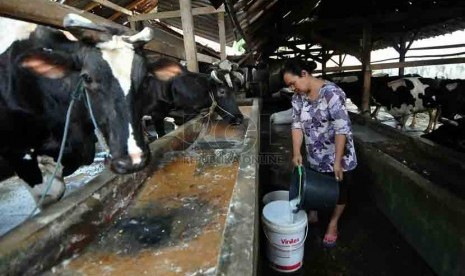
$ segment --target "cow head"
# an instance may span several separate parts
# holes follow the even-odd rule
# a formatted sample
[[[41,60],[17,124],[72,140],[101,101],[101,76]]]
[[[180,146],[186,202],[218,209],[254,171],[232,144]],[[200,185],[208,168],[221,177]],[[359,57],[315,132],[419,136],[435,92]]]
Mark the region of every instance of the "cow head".
[[[91,101],[92,109],[98,124],[102,131],[109,146],[111,156],[109,160],[111,169],[117,173],[131,173],[144,167],[148,162],[150,154],[148,147],[144,140],[141,125],[142,114],[133,107],[133,101],[146,73],[146,66],[144,57],[138,51],[138,47],[152,38],[152,31],[147,28],[132,36],[125,35],[126,30],[105,26],[97,25],[85,18],[74,14],[68,14],[64,20],[64,26],[79,40],[77,50],[73,52],[42,51],[27,55],[22,59],[22,66],[27,68],[39,75],[50,78],[62,78],[74,72],[78,73]]]
[[[211,78],[214,82],[216,86],[212,90],[213,96],[218,104],[216,111],[220,114],[222,118],[233,124],[238,124],[242,123],[243,117],[235,100],[235,91],[244,84],[244,76],[241,74],[237,65],[226,60],[224,60],[216,65],[210,73]]]

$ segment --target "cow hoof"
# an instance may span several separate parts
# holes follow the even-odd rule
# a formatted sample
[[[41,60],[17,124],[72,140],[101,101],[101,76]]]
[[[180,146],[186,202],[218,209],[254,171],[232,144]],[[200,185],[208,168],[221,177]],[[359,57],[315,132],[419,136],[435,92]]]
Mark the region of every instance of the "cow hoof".
[[[65,189],[65,184],[63,179],[55,177],[52,181],[50,188],[46,191],[49,180],[48,181],[49,177],[44,177],[43,183],[34,186],[31,190],[33,196],[38,206],[42,208],[47,206],[58,201],[64,195]],[[46,193],[42,201],[40,201],[44,193]]]

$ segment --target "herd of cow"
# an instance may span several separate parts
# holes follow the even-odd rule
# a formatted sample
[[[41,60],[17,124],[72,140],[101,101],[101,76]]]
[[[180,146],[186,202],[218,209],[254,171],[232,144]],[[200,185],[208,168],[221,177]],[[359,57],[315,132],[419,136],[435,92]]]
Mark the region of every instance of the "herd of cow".
[[[411,127],[415,126],[417,113],[424,112],[429,112],[429,124],[422,136],[439,144],[445,145],[465,153],[465,117],[465,97],[465,80],[458,79],[456,80],[423,78],[417,75],[408,75],[403,77],[395,76],[371,77],[370,106],[375,107],[374,111],[369,114],[376,119],[381,106],[385,108],[388,113],[392,115],[397,122],[397,127],[404,130],[408,118],[413,115]],[[349,75],[328,75],[324,78],[334,82],[344,90],[347,97],[362,111],[362,94],[363,82],[362,73]],[[275,124],[290,123],[291,119],[291,109],[271,114],[270,122]],[[436,124],[440,118],[443,123],[439,128],[435,129]],[[289,94],[288,90],[280,94]]]
[[[408,75],[410,76],[397,77],[382,76],[371,78],[371,91],[370,106],[376,106],[375,111],[370,114],[375,120],[381,106],[385,108],[387,112],[393,116],[397,122],[398,127],[404,130],[407,119],[413,115],[411,126],[415,126],[415,117],[417,113],[424,112],[429,112],[429,121],[428,126],[425,130],[426,134],[422,135],[422,137],[458,150],[465,152],[465,120],[461,117],[465,117],[465,80],[458,79],[454,80],[446,79],[441,79],[423,78],[417,75]],[[362,80],[361,75],[346,77],[338,77],[331,79],[335,82],[346,92],[348,98],[361,110],[361,102]],[[439,119],[444,123],[438,129],[434,129]]]
[[[234,67],[227,63],[221,64],[207,74],[189,72],[177,62],[162,59],[149,63],[143,54],[142,45],[154,38],[149,27],[136,34],[128,35],[126,30],[96,24],[78,15],[68,14],[64,20],[66,32],[34,24],[2,18],[1,26],[10,26],[1,46],[0,61],[0,160],[29,185],[36,200],[46,191],[46,180],[53,170],[59,153],[68,107],[72,98],[81,87],[87,92],[96,121],[109,147],[108,164],[112,171],[122,174],[134,172],[141,169],[149,162],[150,152],[141,122],[144,116],[151,116],[159,135],[164,135],[163,120],[166,116],[173,117],[177,125],[195,116],[215,102],[218,114],[230,123],[241,124],[243,117],[234,98],[235,87],[243,80]],[[63,177],[72,173],[80,166],[93,163],[96,139],[92,122],[85,101],[75,101],[69,121],[68,139],[65,146],[60,169],[46,194],[44,205],[58,200],[63,194],[65,189]]]

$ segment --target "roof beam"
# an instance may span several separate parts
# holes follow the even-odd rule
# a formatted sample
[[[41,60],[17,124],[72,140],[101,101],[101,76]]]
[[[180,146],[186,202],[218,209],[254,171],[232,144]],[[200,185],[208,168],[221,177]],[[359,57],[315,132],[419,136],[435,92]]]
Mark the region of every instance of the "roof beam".
[[[136,15],[128,18],[129,21],[140,21],[147,20],[164,19],[168,18],[181,17],[181,12],[180,10],[176,10],[174,11],[170,11],[153,13]],[[212,6],[201,7],[197,8],[193,8],[191,9],[192,13],[193,16],[197,15],[212,14],[223,12],[225,11],[225,9],[223,5],[220,8],[216,9]]]
[[[120,6],[113,3],[107,0],[91,0],[96,3],[97,3],[114,10],[125,14],[131,16],[133,15],[133,12]]]
[[[128,10],[132,10],[133,9],[140,4],[146,1],[147,0],[139,0],[132,2],[126,6],[124,8]],[[110,17],[108,19],[113,21],[119,18],[123,13],[121,12],[117,12]],[[155,3],[158,4],[158,1]]]
[[[465,58],[455,58],[439,59],[423,60],[403,62],[384,63],[380,64],[371,64],[370,66],[372,70],[390,69],[395,68],[415,67],[420,66],[440,65],[447,64],[458,64],[465,63]],[[359,65],[354,66],[332,67],[326,68],[326,72],[344,71],[361,70],[363,66]],[[314,73],[321,73],[321,70],[315,70]]]
[[[63,29],[63,18],[69,13],[74,13],[87,18],[98,24],[104,24],[118,28],[125,29],[130,33],[136,33],[130,29],[114,22],[98,16],[72,7],[47,0],[17,0],[13,1],[7,0],[0,0],[0,15],[13,18],[20,20],[24,20]],[[182,44],[182,40],[177,37],[157,28],[153,28],[156,39],[149,42],[144,46],[145,49],[180,59],[185,59],[184,47],[180,47],[178,43]],[[213,58],[205,55],[198,54],[198,61],[210,62]],[[170,44],[165,42],[170,41]]]

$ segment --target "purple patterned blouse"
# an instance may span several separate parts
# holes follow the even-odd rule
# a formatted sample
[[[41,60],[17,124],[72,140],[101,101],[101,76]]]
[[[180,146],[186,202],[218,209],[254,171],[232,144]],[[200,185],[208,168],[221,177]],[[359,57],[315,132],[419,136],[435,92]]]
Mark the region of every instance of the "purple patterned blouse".
[[[305,96],[294,94],[292,98],[292,104],[293,108],[292,117],[293,121],[292,125],[292,129],[302,129],[304,134],[304,139],[307,151],[308,160],[312,169],[322,172],[332,172],[335,158],[335,134],[346,134],[346,144],[341,165],[344,171],[348,171],[352,170],[356,167],[357,162],[351,128],[351,124],[345,104],[346,97],[344,91],[334,83],[327,81],[320,90],[318,98],[312,102]]]

